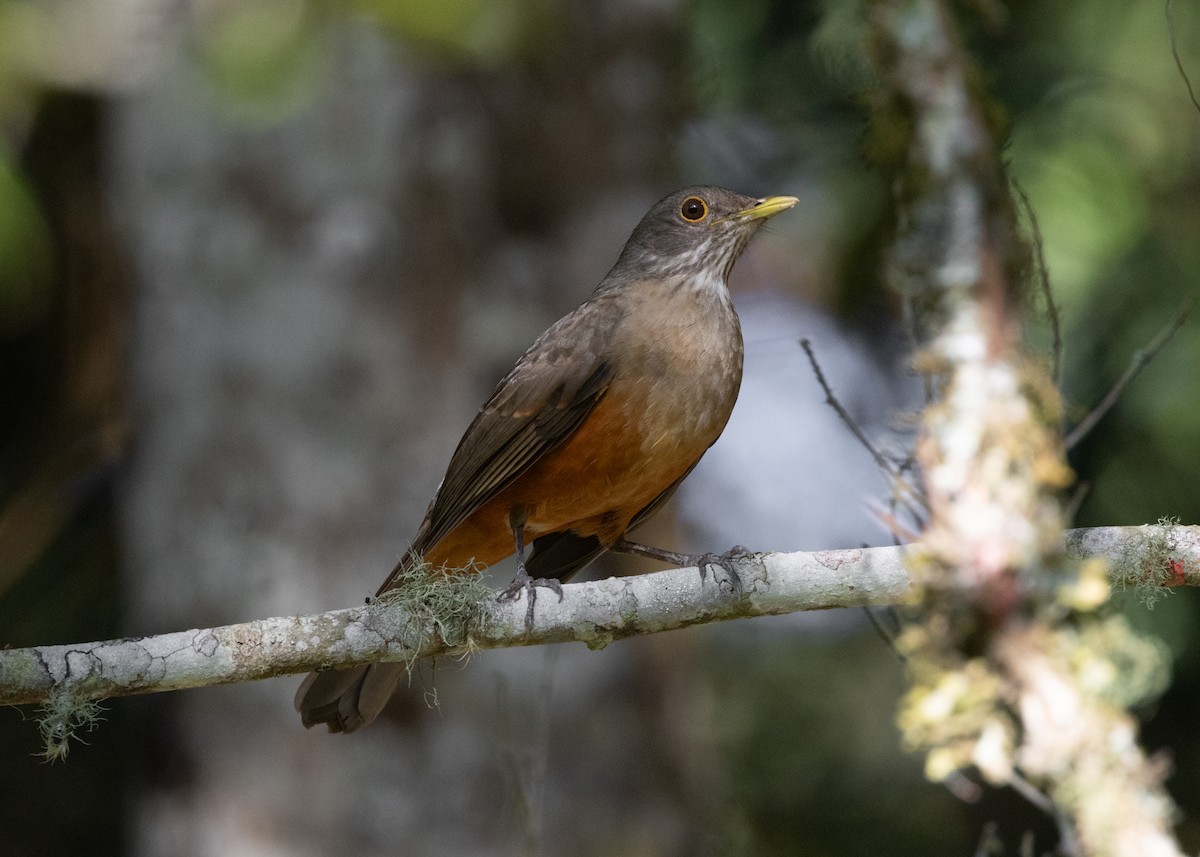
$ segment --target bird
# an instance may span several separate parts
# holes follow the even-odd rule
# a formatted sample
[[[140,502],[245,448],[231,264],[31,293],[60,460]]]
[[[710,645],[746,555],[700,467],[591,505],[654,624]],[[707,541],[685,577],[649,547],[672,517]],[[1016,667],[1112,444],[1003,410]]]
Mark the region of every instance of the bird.
[[[687,557],[630,542],[624,536],[659,510],[722,432],[740,389],[744,350],[740,324],[728,289],[729,272],[753,235],[769,219],[799,203],[794,196],[751,197],[708,185],[680,189],[655,203],[636,226],[612,268],[583,304],[546,329],[498,384],[463,435],[406,554],[378,590],[385,593],[420,560],[442,569],[477,569],[517,553],[517,575],[500,599],[528,598],[527,621],[531,621],[537,585],[561,591],[559,585],[606,550],[621,550],[676,562]],[[296,693],[295,705],[306,728],[325,723],[330,732],[352,732],[371,722],[383,708],[406,670],[403,663],[382,662],[309,674]]]

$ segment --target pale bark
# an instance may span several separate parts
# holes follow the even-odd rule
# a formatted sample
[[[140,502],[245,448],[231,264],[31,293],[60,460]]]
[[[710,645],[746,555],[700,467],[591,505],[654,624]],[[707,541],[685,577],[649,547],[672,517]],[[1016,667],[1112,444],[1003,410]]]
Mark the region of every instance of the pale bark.
[[[525,633],[525,601],[501,603],[487,597],[482,622],[470,629],[468,645],[449,645],[436,634],[421,633],[429,623],[396,605],[359,607],[303,616],[276,617],[237,624],[120,640],[0,650],[0,704],[44,703],[56,689],[83,700],[249,681],[374,660],[403,660],[464,651],[574,641],[599,649],[613,640],[737,618],[833,608],[904,603],[911,590],[906,561],[921,546],[757,554],[734,562],[745,591],[741,598],[731,590],[725,570],[711,566],[703,579],[695,568],[672,569],[642,575],[565,585],[561,603],[550,590],[539,590],[532,632]],[[1065,542],[1070,553],[1109,560],[1115,585],[1194,584],[1200,581],[1200,526],[1146,526],[1102,528],[1068,531]]]

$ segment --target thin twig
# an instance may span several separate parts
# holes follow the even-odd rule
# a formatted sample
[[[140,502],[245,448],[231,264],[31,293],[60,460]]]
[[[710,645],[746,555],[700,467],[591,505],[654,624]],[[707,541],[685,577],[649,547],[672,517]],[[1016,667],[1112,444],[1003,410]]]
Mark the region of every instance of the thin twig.
[[[852,434],[869,453],[877,465],[891,481],[895,487],[899,487],[905,496],[901,501],[907,511],[915,517],[919,517],[919,510],[914,507],[913,497],[916,493],[911,485],[897,468],[871,441],[862,429],[841,403],[829,384],[816,357],[810,340],[802,338],[800,343],[808,358],[814,374],[826,397],[826,403],[830,405]]]
[[[1036,213],[1026,192],[1017,180],[1013,178],[1012,185],[1020,199],[1029,222],[1032,235],[1039,282],[1045,301],[1052,334],[1052,377],[1056,387],[1060,387],[1061,375],[1061,359],[1063,347],[1060,317],[1054,298],[1044,253],[1043,239]]]
[[[892,464],[873,444],[862,429],[839,401],[826,379],[814,352],[810,340],[802,338],[800,343],[810,362],[816,378],[826,397],[826,403],[830,405],[859,442],[870,454],[878,466],[895,479],[900,477]]]
[[[1068,499],[1065,506],[1064,513],[1065,520],[1069,523],[1074,522],[1083,503],[1090,492],[1091,488],[1091,483],[1085,480],[1078,483]]]
[[[1164,9],[1173,57],[1178,70],[1185,83],[1190,100],[1197,110],[1200,110],[1200,104],[1193,90],[1190,79],[1184,67],[1177,47],[1176,30],[1171,15],[1171,0],[1166,0]]]
[[[1014,771],[1010,776],[1009,785],[1030,803],[1044,812],[1054,820],[1059,834],[1059,852],[1068,857],[1077,857],[1082,854],[1070,819],[1060,811],[1055,802],[1020,773]]]
[[[928,508],[926,499],[922,490],[918,489],[917,496],[920,505],[920,509],[915,509],[910,506],[908,510],[913,517],[912,526],[923,533],[928,523],[927,516]],[[905,485],[913,484],[909,481],[912,476],[919,482],[919,474],[917,470],[918,461],[914,450],[898,463],[898,468]]]
[[[972,804],[977,803],[983,795],[983,789],[979,784],[968,777],[960,771],[953,771],[939,782],[944,787],[957,799],[963,803]]]
[[[1071,450],[1084,438],[1118,401],[1125,389],[1134,379],[1141,370],[1147,366],[1183,324],[1192,308],[1192,299],[1185,300],[1173,319],[1157,335],[1148,346],[1135,352],[1129,366],[1103,399],[1066,437],[1064,441],[1066,449]]]
[[[895,656],[901,664],[907,664],[907,659],[899,650],[896,644],[896,634],[889,629],[885,627],[879,613],[887,613],[898,625],[898,620],[895,616],[895,607],[887,606],[878,611],[870,605],[864,605],[863,609],[878,636]]]
[[[974,857],[996,857],[1004,854],[1004,846],[998,835],[998,825],[993,821],[989,821],[984,824],[975,852]]]
[[[891,503],[891,509],[887,510],[871,507],[870,510],[885,528],[892,534],[894,545],[910,544],[920,540],[920,533],[924,531],[926,523],[918,513],[909,506],[908,511],[915,519],[915,528],[908,526],[900,520],[895,511],[896,503]]]

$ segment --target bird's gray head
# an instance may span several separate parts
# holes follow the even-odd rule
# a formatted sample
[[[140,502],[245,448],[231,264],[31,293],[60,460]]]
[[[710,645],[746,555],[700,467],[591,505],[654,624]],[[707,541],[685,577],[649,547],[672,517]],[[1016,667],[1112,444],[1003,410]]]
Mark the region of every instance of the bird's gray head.
[[[695,186],[678,190],[656,203],[642,219],[625,245],[614,271],[633,276],[719,276],[722,281],[726,280],[732,266],[752,236],[767,219],[794,206],[799,201],[793,196],[775,196],[757,199],[714,186]]]

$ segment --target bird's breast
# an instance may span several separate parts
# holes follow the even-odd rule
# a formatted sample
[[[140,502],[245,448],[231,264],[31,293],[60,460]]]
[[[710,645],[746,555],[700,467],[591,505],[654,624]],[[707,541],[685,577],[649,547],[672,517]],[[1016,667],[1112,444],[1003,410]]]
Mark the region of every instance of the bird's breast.
[[[722,279],[715,284],[665,281],[639,291],[613,337],[615,376],[609,394],[623,400],[628,420],[638,427],[636,434],[646,456],[685,448],[695,454],[692,463],[716,440],[730,416],[742,380],[743,346],[740,326]]]

